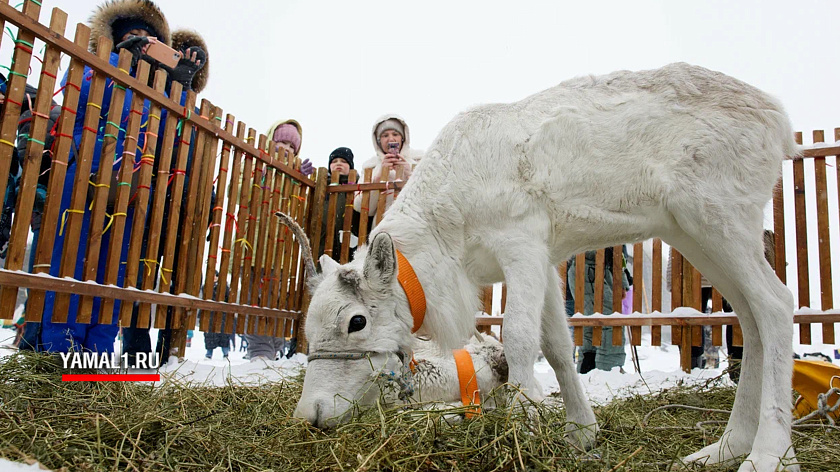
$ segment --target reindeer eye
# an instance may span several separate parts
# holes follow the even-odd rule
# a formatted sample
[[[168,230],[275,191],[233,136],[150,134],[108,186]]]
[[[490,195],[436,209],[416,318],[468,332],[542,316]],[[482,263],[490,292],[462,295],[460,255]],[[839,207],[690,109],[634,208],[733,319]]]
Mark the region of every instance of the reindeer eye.
[[[366,317],[359,315],[354,315],[350,320],[348,331],[350,333],[362,330],[366,325]]]

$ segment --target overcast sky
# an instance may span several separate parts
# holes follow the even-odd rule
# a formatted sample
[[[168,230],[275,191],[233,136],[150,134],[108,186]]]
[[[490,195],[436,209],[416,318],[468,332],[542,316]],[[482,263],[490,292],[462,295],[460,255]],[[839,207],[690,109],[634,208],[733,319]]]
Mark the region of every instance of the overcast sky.
[[[262,133],[277,118],[296,118],[305,129],[301,155],[325,166],[331,150],[341,145],[353,148],[358,165],[373,153],[370,133],[374,119],[391,111],[403,115],[411,128],[412,147],[427,148],[440,129],[457,113],[475,104],[514,101],[578,75],[655,68],[674,61],[684,61],[728,73],[779,97],[786,106],[796,129],[806,131],[806,142],[812,129],[823,127],[832,138],[834,126],[840,126],[840,94],[836,93],[838,75],[836,18],[840,18],[840,1],[706,1],[702,2],[646,1],[535,2],[530,0],[465,2],[428,0],[422,2],[202,0],[158,0],[172,28],[192,27],[201,33],[209,45],[211,74],[208,86],[201,95]],[[96,3],[88,0],[43,1],[42,23],[48,23],[49,12],[55,5],[70,14],[67,34],[71,39],[76,22],[86,22]],[[0,62],[7,65],[11,41],[4,41]]]

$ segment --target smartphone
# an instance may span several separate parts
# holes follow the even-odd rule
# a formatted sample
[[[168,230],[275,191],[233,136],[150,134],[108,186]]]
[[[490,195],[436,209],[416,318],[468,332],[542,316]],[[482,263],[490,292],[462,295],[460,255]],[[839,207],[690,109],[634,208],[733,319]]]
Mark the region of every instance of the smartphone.
[[[144,54],[173,69],[174,69],[182,57],[182,52],[177,51],[153,37],[149,37],[149,46]]]
[[[399,143],[395,142],[392,142],[388,143],[388,152],[395,155],[398,154],[399,150]]]

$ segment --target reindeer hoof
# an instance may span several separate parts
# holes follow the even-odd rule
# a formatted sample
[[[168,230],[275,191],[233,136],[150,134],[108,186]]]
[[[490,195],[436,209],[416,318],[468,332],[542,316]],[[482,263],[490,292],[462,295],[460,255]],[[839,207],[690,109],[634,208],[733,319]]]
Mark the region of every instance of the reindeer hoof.
[[[782,458],[771,454],[751,453],[744,461],[739,468],[737,472],[800,472],[800,468],[791,448],[790,455]]]
[[[583,425],[572,423],[567,423],[565,428],[566,432],[566,439],[572,444],[582,450],[587,451],[592,449],[596,444],[596,439],[599,428],[598,428],[597,424]]]
[[[739,446],[733,441],[723,442],[723,439],[718,441],[705,447],[694,453],[683,458],[682,462],[686,464],[710,465],[730,462],[749,453],[751,447]]]

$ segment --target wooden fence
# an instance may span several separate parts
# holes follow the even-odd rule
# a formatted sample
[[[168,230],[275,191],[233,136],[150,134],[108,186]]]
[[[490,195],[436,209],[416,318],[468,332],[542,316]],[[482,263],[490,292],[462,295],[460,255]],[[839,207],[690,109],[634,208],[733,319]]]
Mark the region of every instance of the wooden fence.
[[[122,300],[118,320],[121,326],[130,324],[133,302],[139,302],[138,327],[150,326],[153,311],[160,315],[173,306],[174,345],[184,349],[186,328],[195,326],[198,311],[226,313],[228,331],[238,313],[236,331],[289,337],[307,306],[300,245],[271,215],[278,209],[293,215],[310,235],[313,254],[332,253],[334,242],[329,236],[321,248],[320,234],[349,233],[353,216],[350,203],[361,192],[359,246],[369,233],[370,202],[378,199],[377,214],[381,219],[387,194],[399,194],[403,180],[358,185],[355,170],[345,185],[327,181],[326,169],[319,169],[312,180],[298,172],[298,159],[265,151],[267,138],[205,99],[196,110],[194,92],[188,92],[184,103],[168,98],[182,96],[179,83],[165,91],[166,75],[142,63],[129,75],[130,54],[123,52],[116,68],[107,62],[112,43],[100,37],[97,56],[87,51],[90,29],[78,24],[73,42],[65,38],[66,13],[54,8],[48,27],[39,23],[40,4],[25,0],[22,13],[0,0],[0,28],[10,24],[18,27],[7,90],[0,115],[0,183],[8,180],[19,118],[30,68],[38,70],[37,89],[55,91],[61,54],[71,58],[60,104],[60,117],[54,130],[46,129],[52,93],[37,93],[25,153],[20,157],[22,172],[5,267],[0,270],[0,318],[11,318],[19,288],[29,289],[26,320],[41,321],[46,291],[56,292],[54,321],[65,318],[71,294],[80,295],[77,321],[90,322],[93,305],[100,304],[100,323],[108,323],[116,300]],[[801,157],[785,163],[785,177],[776,191],[772,214],[777,275],[794,289],[799,306],[820,306],[816,311],[796,315],[802,343],[810,343],[810,323],[821,323],[823,342],[834,343],[834,322],[840,321],[833,290],[831,246],[839,263],[837,228],[840,218],[829,203],[828,168],[837,168],[838,147],[812,147]],[[633,346],[641,343],[642,326],[650,326],[652,345],[662,343],[662,326],[671,326],[671,342],[682,347],[683,367],[690,362],[688,346],[701,344],[700,326],[711,325],[714,345],[722,344],[721,324],[738,324],[734,315],[721,313],[722,299],[715,290],[712,297],[713,315],[691,314],[677,307],[700,308],[700,275],[677,253],[664,251],[660,240],[633,244],[634,254],[650,253],[650,269],[645,269],[642,257],[634,257],[631,271],[636,282],[632,315],[572,317],[576,344],[582,344],[582,326],[593,326],[594,342],[599,342],[604,326],[629,326]],[[23,261],[47,132],[56,136],[50,157],[48,189],[32,267]],[[485,314],[476,318],[482,329],[502,322],[505,296],[485,289]],[[613,309],[620,312],[622,255],[620,246],[613,251]],[[605,250],[596,255],[595,312],[603,311]],[[583,311],[583,254],[577,258],[575,312]],[[68,167],[75,170],[70,205],[61,205]],[[222,317],[200,317],[200,330],[219,331]],[[671,290],[662,284],[663,259],[672,258]],[[78,113],[86,113],[80,143],[74,143],[74,124]],[[60,259],[52,257],[57,228],[65,235]],[[79,104],[80,80],[90,80],[88,103]],[[350,237],[341,239],[340,262],[349,260]],[[91,177],[92,153],[101,147],[99,170]],[[110,97],[109,113],[117,109],[122,116],[103,116],[103,98]],[[86,254],[81,278],[75,274],[80,249]],[[331,196],[346,193],[346,204],[341,208]],[[164,327],[166,316],[154,316],[154,327]],[[117,285],[120,265],[125,265],[124,283]],[[819,300],[811,300],[812,286],[819,286]],[[127,151],[116,157],[118,139]],[[104,272],[97,269],[101,257],[107,258]],[[814,142],[823,142],[822,132],[814,132]],[[78,144],[74,162],[70,162],[71,149]],[[326,221],[322,221],[324,203],[328,197]],[[112,243],[103,244],[103,235],[109,232]],[[613,330],[614,342],[620,341],[620,330]],[[131,91],[127,114],[121,113]],[[128,246],[119,243],[127,233]],[[148,141],[137,150],[141,137]]]
[[[29,288],[26,321],[41,321],[46,291],[56,292],[52,321],[65,322],[71,294],[79,295],[77,321],[89,324],[94,304],[100,304],[100,323],[111,323],[115,301],[140,302],[137,326],[149,327],[153,308],[159,315],[174,307],[173,326],[182,337],[174,342],[183,346],[184,326],[195,326],[198,310],[227,313],[227,328],[232,327],[234,313],[239,313],[237,331],[288,336],[300,316],[304,288],[298,243],[270,214],[279,209],[294,216],[305,228],[312,224],[311,210],[321,206],[312,181],[298,172],[299,162],[292,156],[265,152],[267,138],[204,99],[196,110],[196,95],[189,91],[183,104],[168,97],[182,97],[181,85],[175,81],[167,92],[165,72],[157,70],[150,81],[150,66],[143,61],[129,74],[131,55],[123,50],[116,68],[108,63],[112,43],[100,37],[96,56],[88,51],[90,28],[78,24],[73,42],[64,37],[67,14],[54,8],[48,27],[39,23],[40,3],[25,1],[22,12],[0,2],[0,29],[10,24],[18,28],[0,123],[0,182],[7,182],[16,139],[27,139],[26,151],[19,157],[22,168],[6,263],[0,274],[0,318],[11,318],[19,288]],[[25,268],[24,261],[36,187],[44,154],[50,157],[47,193],[33,266]],[[16,136],[28,75],[32,67],[39,70],[36,93],[29,136]],[[46,129],[62,54],[71,57],[64,88],[55,95],[61,110],[55,129]],[[119,323],[125,327],[131,319],[133,303],[120,305]],[[86,114],[80,142],[74,142],[74,122],[80,113]],[[60,259],[52,257],[57,228],[65,237]],[[88,103],[78,104],[82,79],[90,81]],[[201,317],[201,330],[218,330],[223,317],[217,316],[214,327],[208,326],[209,317]],[[94,149],[102,149],[97,173],[91,174]],[[72,185],[70,204],[60,201],[67,184]],[[55,137],[52,150],[43,149],[48,131]],[[79,251],[84,251],[82,278],[77,277]],[[156,315],[154,327],[163,328],[167,317]],[[114,155],[119,140],[126,151],[120,156]],[[121,287],[116,285],[121,269],[126,273]],[[107,258],[104,272],[98,269],[100,258]],[[66,177],[70,168],[76,174],[71,183]],[[110,245],[103,244],[104,234],[110,233]]]

